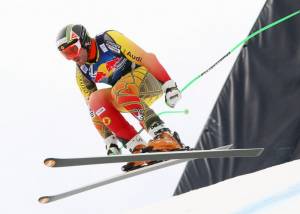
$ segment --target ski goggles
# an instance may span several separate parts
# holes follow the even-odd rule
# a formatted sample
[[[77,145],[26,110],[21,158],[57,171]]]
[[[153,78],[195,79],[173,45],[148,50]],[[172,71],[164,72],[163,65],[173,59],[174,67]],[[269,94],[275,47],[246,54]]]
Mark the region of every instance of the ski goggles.
[[[73,43],[67,45],[66,47],[62,46],[59,48],[61,53],[69,60],[71,60],[78,56],[81,48],[80,40],[78,38],[77,41],[75,39]]]

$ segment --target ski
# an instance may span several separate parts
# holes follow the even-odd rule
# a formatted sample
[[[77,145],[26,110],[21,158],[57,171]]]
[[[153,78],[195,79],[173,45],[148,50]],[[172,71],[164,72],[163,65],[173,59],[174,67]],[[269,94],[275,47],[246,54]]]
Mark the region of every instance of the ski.
[[[192,159],[215,158],[219,158],[242,157],[257,157],[263,152],[263,148],[250,148],[246,149],[233,149],[227,150],[229,149],[217,150],[191,150],[183,151],[161,152],[156,152],[133,154],[125,155],[103,156],[98,157],[76,158],[69,158],[65,159],[53,158],[48,158],[44,160],[44,164],[49,167],[59,167],[78,166],[99,164],[114,163],[126,162],[141,161],[155,161],[177,159]]]
[[[38,201],[44,204],[52,202],[72,196],[90,190],[106,185],[122,180],[139,175],[143,174],[160,169],[186,162],[193,159],[178,159],[174,160],[171,160],[144,167],[142,168],[127,172],[123,172],[117,175],[111,177],[92,184],[81,187],[65,192],[56,195],[39,197]],[[226,150],[224,149],[230,150],[231,147],[232,149],[232,144],[226,146],[220,147],[210,150],[211,151]]]

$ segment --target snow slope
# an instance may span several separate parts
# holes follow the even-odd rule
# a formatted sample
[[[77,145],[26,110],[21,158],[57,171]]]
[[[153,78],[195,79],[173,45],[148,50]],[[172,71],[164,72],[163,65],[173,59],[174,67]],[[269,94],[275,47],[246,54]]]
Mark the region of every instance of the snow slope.
[[[161,213],[184,214],[221,214],[248,214],[252,213],[275,214],[292,214],[300,212],[300,160],[291,162],[246,175],[233,178],[208,187],[203,188],[186,193],[147,207],[131,210],[125,213],[136,214],[140,213],[147,214]]]

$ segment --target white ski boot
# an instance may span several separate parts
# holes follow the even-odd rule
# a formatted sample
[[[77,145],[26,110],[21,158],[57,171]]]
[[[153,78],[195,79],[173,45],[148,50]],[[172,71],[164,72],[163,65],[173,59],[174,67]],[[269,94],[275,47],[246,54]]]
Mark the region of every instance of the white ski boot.
[[[107,154],[108,156],[113,155],[121,155],[122,153],[122,152],[118,145],[117,141],[117,137],[114,135],[112,135],[110,136],[103,141],[105,141]]]
[[[138,133],[137,135],[132,138],[129,142],[127,142],[126,146],[132,154],[142,153],[143,149],[146,148],[147,144]],[[137,161],[133,162],[130,162],[123,166],[122,169],[124,171],[129,171],[140,168],[147,165],[147,162],[145,161]]]

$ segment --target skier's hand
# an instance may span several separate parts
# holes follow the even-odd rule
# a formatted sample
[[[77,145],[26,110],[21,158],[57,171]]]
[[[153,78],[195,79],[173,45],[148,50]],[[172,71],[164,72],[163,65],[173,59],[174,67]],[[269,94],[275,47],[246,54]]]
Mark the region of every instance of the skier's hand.
[[[172,108],[174,108],[177,103],[181,98],[181,93],[177,87],[176,83],[172,80],[170,80],[166,82],[162,85],[162,88],[165,94],[165,101],[168,106]]]

